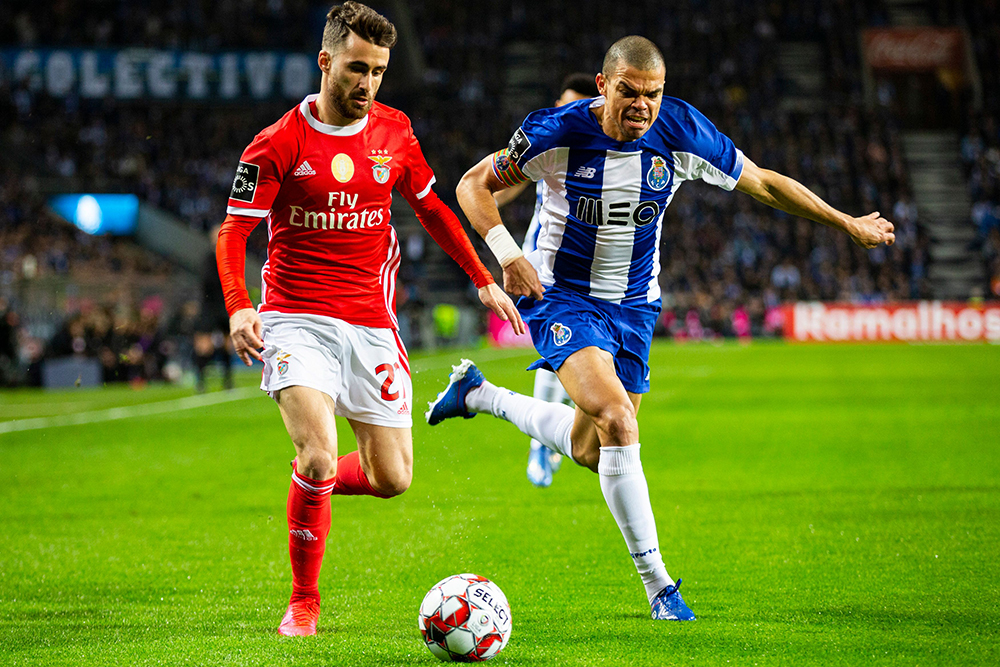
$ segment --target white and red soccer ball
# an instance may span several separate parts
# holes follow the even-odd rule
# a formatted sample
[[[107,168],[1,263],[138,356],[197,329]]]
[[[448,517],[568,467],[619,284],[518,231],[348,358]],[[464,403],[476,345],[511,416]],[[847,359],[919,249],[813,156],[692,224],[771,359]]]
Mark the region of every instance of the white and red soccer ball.
[[[429,650],[442,661],[467,662],[476,662],[488,660],[496,656],[507,644],[511,631],[510,607],[504,594],[496,585],[484,577],[466,573],[451,576],[437,583],[425,596],[420,607],[418,621],[420,631]]]

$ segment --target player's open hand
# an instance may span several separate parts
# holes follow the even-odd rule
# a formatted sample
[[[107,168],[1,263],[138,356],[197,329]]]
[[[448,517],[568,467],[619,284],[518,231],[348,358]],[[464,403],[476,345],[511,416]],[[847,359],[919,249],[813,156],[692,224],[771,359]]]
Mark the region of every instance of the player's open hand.
[[[482,303],[489,308],[502,320],[510,322],[515,333],[519,335],[526,333],[525,326],[515,305],[508,295],[494,282],[479,289],[479,297]]]
[[[245,308],[235,312],[230,318],[230,335],[236,352],[239,357],[247,366],[251,366],[254,360],[263,361],[260,351],[263,347],[262,334],[262,321],[254,308]]]
[[[864,248],[872,249],[883,243],[889,246],[893,245],[895,239],[893,223],[881,217],[879,212],[874,212],[866,216],[853,219],[853,223],[847,230],[855,243]]]
[[[544,288],[541,284],[536,271],[529,261],[525,257],[520,257],[505,267],[503,271],[504,283],[504,290],[515,297],[526,296],[539,300],[543,299]]]

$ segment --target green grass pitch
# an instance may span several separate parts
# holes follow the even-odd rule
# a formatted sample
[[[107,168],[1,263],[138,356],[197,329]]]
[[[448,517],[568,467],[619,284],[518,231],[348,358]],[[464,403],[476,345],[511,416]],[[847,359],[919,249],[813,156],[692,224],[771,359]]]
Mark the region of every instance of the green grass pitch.
[[[274,404],[262,395],[216,405],[93,423],[0,434],[0,665],[437,665],[422,645],[415,619],[423,593],[440,578],[467,570],[492,578],[512,604],[513,638],[495,663],[515,665],[986,665],[1000,662],[1000,346],[793,346],[778,344],[703,346],[655,345],[652,356],[652,387],[639,412],[642,453],[666,564],[699,618],[695,623],[652,622],[640,584],[592,472],[565,463],[550,489],[535,489],[525,479],[527,440],[510,425],[485,417],[414,427],[415,478],[409,491],[397,499],[333,498],[334,522],[320,584],[324,609],[317,638],[289,639],[275,635],[290,589],[284,510],[292,451]],[[153,388],[0,393],[0,422],[187,397],[190,389]],[[530,393],[529,352],[473,351],[489,379]],[[414,384],[420,407],[438,391],[459,351],[414,358]],[[341,424],[341,454],[355,447],[348,429]]]

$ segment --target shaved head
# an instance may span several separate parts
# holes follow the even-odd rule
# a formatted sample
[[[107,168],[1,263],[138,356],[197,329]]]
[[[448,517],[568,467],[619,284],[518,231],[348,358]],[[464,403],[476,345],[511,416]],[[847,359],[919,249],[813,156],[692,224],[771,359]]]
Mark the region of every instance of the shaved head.
[[[653,42],[643,37],[636,35],[631,35],[622,38],[617,41],[609,48],[603,61],[602,72],[605,77],[610,78],[618,66],[623,64],[640,71],[655,72],[666,66],[661,52]]]

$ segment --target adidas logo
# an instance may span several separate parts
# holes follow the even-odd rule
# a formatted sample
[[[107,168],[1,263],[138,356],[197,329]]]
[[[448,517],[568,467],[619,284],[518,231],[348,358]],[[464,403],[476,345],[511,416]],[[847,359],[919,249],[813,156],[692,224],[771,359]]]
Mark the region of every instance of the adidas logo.
[[[290,534],[294,537],[298,538],[305,541],[315,541],[319,539],[311,533],[308,529],[290,529]]]
[[[407,404],[404,402],[397,412],[398,415],[408,415],[410,414],[410,410]]]
[[[316,171],[309,165],[308,161],[304,161],[293,173],[294,177],[309,176],[316,175]]]

